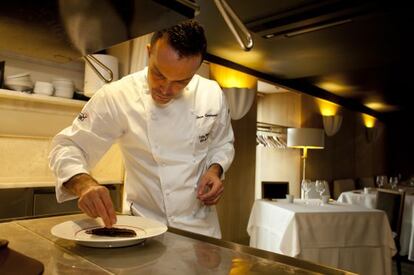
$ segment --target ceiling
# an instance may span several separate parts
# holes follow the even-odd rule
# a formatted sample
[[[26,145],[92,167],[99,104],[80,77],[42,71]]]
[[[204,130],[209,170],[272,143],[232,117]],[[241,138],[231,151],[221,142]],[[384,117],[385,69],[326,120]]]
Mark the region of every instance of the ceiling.
[[[380,1],[297,0],[281,1],[258,0],[250,1],[227,0],[228,4],[240,18],[253,36],[254,46],[250,51],[242,50],[223,19],[213,1],[198,1],[202,12],[195,18],[205,26],[208,42],[208,60],[221,63],[246,72],[258,77],[295,90],[335,102],[350,109],[371,114],[382,119],[392,114],[409,111],[410,104],[412,49],[413,45],[408,36],[413,33],[410,27],[410,8],[404,3],[391,4]]]
[[[349,109],[371,114],[379,118],[386,118],[395,114],[408,113],[410,108],[412,50],[413,46],[409,36],[413,33],[410,27],[411,10],[407,1],[390,4],[384,1],[328,0],[258,0],[250,1],[226,0],[253,35],[254,45],[250,51],[242,50],[216,7],[215,0],[196,0],[201,12],[195,18],[204,25],[208,41],[208,51],[207,60],[232,67],[284,87],[335,102]],[[0,10],[0,50],[10,50],[59,62],[67,62],[149,32],[177,23],[194,14],[193,9],[186,6],[193,0],[125,0],[121,1],[113,0],[45,0],[39,5],[29,0],[16,0],[2,6]],[[377,107],[369,103],[381,103],[382,108]]]

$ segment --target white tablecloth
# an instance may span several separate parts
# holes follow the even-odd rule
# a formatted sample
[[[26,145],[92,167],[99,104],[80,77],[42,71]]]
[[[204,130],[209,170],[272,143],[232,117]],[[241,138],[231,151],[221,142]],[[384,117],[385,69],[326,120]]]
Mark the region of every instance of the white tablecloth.
[[[406,194],[404,206],[403,218],[401,231],[400,242],[400,255],[404,256],[408,255],[408,260],[414,261],[414,195]],[[338,199],[338,202],[354,204],[363,205],[370,208],[375,208],[376,204],[376,192],[370,192],[367,194],[360,190],[342,192]]]
[[[295,200],[295,203],[287,203],[284,199],[276,202],[261,200],[256,200],[253,206],[249,221],[247,230],[250,236],[250,246],[307,260],[361,274],[374,274],[379,275],[392,273],[392,257],[396,252],[395,244],[392,238],[392,233],[384,212],[355,205],[343,204],[336,203],[322,206],[317,205],[319,200],[311,200],[310,205],[305,205],[302,200]]]

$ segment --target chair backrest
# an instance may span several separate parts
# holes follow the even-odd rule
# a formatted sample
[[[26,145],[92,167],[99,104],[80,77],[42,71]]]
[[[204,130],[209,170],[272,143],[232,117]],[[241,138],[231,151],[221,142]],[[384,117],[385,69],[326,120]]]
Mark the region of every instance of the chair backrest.
[[[262,181],[262,198],[265,199],[269,199],[286,198],[286,194],[289,194],[289,182],[285,182],[267,181]]]
[[[392,231],[396,233],[399,237],[401,230],[402,216],[404,207],[405,193],[404,191],[391,190],[385,189],[378,189],[377,191],[376,204],[376,208],[384,211],[387,215]]]
[[[352,179],[340,179],[338,180],[334,180],[334,188],[333,186],[334,199],[338,199],[338,198],[342,192],[344,192],[354,190],[356,189],[355,181]]]
[[[359,178],[358,181],[358,186],[361,190],[362,189],[366,187],[371,187],[375,188],[376,186],[375,187],[375,182],[374,177],[362,177],[364,178]]]

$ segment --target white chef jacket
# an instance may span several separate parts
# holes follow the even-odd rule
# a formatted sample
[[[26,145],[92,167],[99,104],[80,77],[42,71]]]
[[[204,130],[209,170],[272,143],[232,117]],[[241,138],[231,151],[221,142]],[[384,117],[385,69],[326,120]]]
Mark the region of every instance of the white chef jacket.
[[[228,169],[234,157],[234,139],[228,107],[223,93],[216,82],[195,75],[179,97],[164,105],[158,105],[152,100],[147,79],[147,68],[141,71],[125,77],[120,80],[104,86],[92,97],[70,127],[63,130],[53,139],[51,152],[49,156],[50,166],[57,178],[56,195],[59,202],[77,198],[61,185],[77,173],[88,173],[114,142],[118,142],[123,154],[125,169],[125,179],[124,186],[127,202],[131,204],[132,214],[139,214],[162,222],[170,226],[214,237],[221,238],[220,228],[215,207],[206,207],[196,198],[197,185],[202,174],[214,163],[220,164],[224,171]]]

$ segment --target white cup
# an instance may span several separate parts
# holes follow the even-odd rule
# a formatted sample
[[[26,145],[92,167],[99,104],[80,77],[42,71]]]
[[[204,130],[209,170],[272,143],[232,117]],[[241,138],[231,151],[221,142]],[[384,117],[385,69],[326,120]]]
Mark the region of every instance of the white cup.
[[[36,81],[33,92],[37,94],[50,95],[52,95],[54,89],[52,83],[46,82]]]
[[[287,202],[292,203],[293,203],[294,199],[294,196],[290,194],[286,194],[286,196]]]
[[[364,187],[364,194],[369,194],[370,190],[370,188],[368,187]]]
[[[55,87],[55,93],[54,95],[58,97],[69,98],[69,99],[73,98],[74,92],[74,88],[66,87]]]
[[[323,195],[322,198],[322,202],[323,206],[324,204],[328,204],[329,202],[330,196],[328,195]]]

